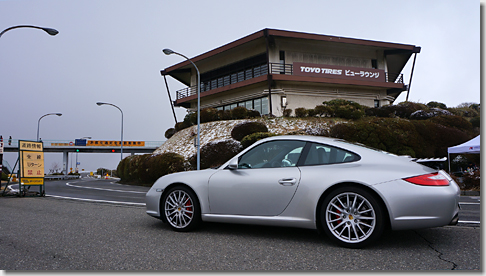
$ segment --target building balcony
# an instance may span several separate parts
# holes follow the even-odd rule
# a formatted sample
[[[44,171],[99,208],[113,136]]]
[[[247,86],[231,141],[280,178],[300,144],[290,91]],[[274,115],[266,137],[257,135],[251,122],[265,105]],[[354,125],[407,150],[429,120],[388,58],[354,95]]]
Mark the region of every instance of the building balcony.
[[[201,93],[230,85],[266,75],[270,72],[273,76],[280,75],[286,75],[297,76],[294,72],[294,68],[293,64],[271,63],[269,65],[265,64],[249,68],[213,79],[201,82]],[[184,88],[176,91],[176,102],[192,96],[197,95],[197,85]],[[384,81],[381,82],[399,84],[403,85],[403,74],[390,74],[385,71]],[[362,69],[366,70],[368,69],[364,68]]]

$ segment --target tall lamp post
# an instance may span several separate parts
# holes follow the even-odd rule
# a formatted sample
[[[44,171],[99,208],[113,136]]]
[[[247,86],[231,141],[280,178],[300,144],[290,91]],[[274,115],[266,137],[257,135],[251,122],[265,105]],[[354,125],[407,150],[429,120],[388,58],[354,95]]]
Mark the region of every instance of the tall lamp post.
[[[99,102],[95,103],[99,106],[104,105],[110,105],[118,109],[121,113],[121,160],[123,160],[123,113],[121,109],[117,106],[113,104],[109,103]]]
[[[0,37],[6,32],[13,29],[20,28],[32,28],[44,30],[46,32],[50,35],[53,36],[57,35],[59,32],[56,30],[51,28],[41,27],[29,25],[20,25],[16,26],[13,26],[8,28],[4,30],[0,33]]]
[[[175,54],[180,56],[184,58],[190,62],[195,68],[197,73],[197,124],[197,140],[196,144],[197,150],[197,170],[200,170],[200,73],[196,65],[190,59],[185,56],[170,49],[167,48],[162,50],[164,54],[168,55]]]
[[[40,117],[38,121],[37,136],[37,140],[35,141],[39,141],[39,131],[40,123],[41,119],[47,116],[52,115],[62,116],[62,114],[60,113],[48,113],[50,114],[46,114]]]

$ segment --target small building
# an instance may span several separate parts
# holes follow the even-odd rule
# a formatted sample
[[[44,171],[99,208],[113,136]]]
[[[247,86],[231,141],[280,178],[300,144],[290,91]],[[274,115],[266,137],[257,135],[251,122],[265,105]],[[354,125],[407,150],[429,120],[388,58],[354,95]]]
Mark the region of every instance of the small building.
[[[366,106],[376,107],[393,103],[396,98],[409,87],[404,82],[402,71],[412,55],[420,52],[421,48],[413,45],[384,42],[298,32],[270,29],[264,29],[197,56],[190,59],[197,66],[200,73],[200,92],[201,109],[211,107],[221,110],[229,110],[237,106],[241,106],[259,111],[263,115],[281,116],[284,109],[293,109],[301,107],[313,108],[325,101],[336,99],[351,100]],[[177,91],[173,105],[197,111],[197,75],[195,67],[186,60],[160,71],[163,77],[171,76],[188,87]]]

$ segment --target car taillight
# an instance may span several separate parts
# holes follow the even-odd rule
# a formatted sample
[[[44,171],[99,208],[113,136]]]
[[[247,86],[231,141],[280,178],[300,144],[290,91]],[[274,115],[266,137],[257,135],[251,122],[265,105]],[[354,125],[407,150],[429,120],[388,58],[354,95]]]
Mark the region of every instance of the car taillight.
[[[404,180],[411,183],[419,185],[428,186],[448,186],[449,184],[449,180],[443,175],[437,172],[438,173],[434,173],[422,175],[406,178],[402,179]]]

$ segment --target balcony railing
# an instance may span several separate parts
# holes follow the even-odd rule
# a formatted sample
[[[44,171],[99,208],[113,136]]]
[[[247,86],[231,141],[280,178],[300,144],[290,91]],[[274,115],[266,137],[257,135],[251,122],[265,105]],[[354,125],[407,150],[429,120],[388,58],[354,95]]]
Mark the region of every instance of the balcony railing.
[[[268,68],[266,64],[262,65],[249,68],[224,76],[201,83],[201,93],[207,91],[232,84],[264,75],[266,75],[268,71]],[[271,74],[278,74],[293,75],[293,64],[270,63],[269,65]],[[197,86],[195,85],[190,87],[184,88],[176,91],[176,98],[177,100],[185,98],[193,95],[197,95]],[[386,73],[386,82],[400,83],[403,84],[403,74],[394,74]]]

